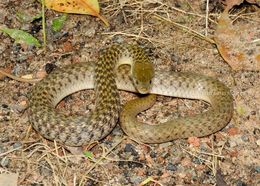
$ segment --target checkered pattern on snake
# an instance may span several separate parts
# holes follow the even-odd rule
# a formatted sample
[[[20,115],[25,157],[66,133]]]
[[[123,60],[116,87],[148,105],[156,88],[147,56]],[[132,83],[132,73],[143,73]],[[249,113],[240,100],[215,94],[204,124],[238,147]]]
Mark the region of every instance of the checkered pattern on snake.
[[[115,45],[102,52],[98,60],[94,63],[83,63],[75,64],[56,70],[50,74],[43,80],[33,87],[30,98],[30,120],[35,130],[47,139],[54,140],[69,146],[79,146],[102,139],[109,134],[118,122],[120,107],[120,103],[118,89],[136,92],[136,88],[133,84],[133,78],[124,70],[117,70],[117,62],[126,57],[134,62],[150,61],[142,49],[137,46],[127,45]],[[226,126],[232,116],[233,110],[233,100],[228,88],[219,81],[212,78],[192,73],[169,72],[161,71],[155,71],[153,80],[151,82],[150,92],[154,94],[195,99],[201,99],[211,103],[211,107],[208,111],[201,114],[186,118],[181,118],[167,122],[161,125],[151,126],[141,124],[136,120],[135,116],[139,110],[147,109],[141,105],[151,105],[155,98],[154,96],[149,96],[141,100],[141,102],[130,102],[126,107],[121,117],[121,126],[128,135],[140,141],[148,143],[159,143],[172,140],[178,138],[185,138],[191,136],[204,136],[215,132]],[[67,116],[55,110],[55,107],[61,99],[72,93],[85,89],[92,89],[95,88],[95,109],[87,116]]]

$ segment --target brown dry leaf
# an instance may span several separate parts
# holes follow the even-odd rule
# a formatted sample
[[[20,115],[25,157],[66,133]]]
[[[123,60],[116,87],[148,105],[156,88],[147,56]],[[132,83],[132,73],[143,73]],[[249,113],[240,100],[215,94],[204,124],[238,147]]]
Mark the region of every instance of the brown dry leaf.
[[[86,14],[95,16],[99,18],[108,26],[109,24],[107,20],[98,13],[100,13],[100,9],[99,4],[97,0],[54,0],[45,0],[45,6],[49,8],[60,12],[71,13],[82,14]]]
[[[227,12],[229,10],[234,6],[236,5],[240,5],[244,0],[227,0],[225,1],[226,7]]]
[[[225,2],[226,6],[225,11],[229,11],[233,6],[238,5],[239,5],[245,1],[243,0],[226,0]],[[260,5],[260,1],[258,0],[244,0],[247,2],[253,4],[257,4],[258,6]]]
[[[258,0],[246,0],[248,3],[255,4],[259,6],[260,6],[260,1]]]
[[[215,32],[214,39],[217,45],[218,50],[226,62],[230,65],[233,70],[251,70],[256,71],[260,70],[260,48],[259,41],[256,36],[260,34],[260,25],[254,24],[255,25],[250,25],[246,23],[234,25],[233,26],[228,14],[225,10],[221,15],[219,19],[218,25]]]

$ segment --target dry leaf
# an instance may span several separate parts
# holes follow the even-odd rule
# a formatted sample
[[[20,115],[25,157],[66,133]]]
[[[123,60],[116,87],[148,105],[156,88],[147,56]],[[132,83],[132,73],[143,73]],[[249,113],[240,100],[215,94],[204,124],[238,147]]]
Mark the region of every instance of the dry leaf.
[[[226,0],[225,2],[226,6],[225,11],[229,11],[233,6],[238,5],[239,5],[245,1],[243,0]],[[253,4],[257,4],[259,6],[260,5],[260,1],[258,0],[246,0],[246,2]]]
[[[245,23],[241,24],[237,23],[236,25],[232,25],[231,19],[230,19],[228,14],[225,10],[225,12],[221,14],[217,27],[215,32],[214,39],[217,45],[218,50],[226,62],[230,65],[233,70],[256,70],[256,71],[260,70],[260,49],[259,42],[257,37],[260,33],[259,25],[253,24],[255,25],[250,25]]]
[[[248,3],[255,4],[259,6],[260,6],[260,1],[258,0],[246,0]]]
[[[100,13],[100,9],[99,4],[97,0],[45,0],[45,6],[49,8],[60,12],[71,13],[82,14],[86,14],[96,16],[100,18],[106,25],[109,25],[106,19],[99,14]]]
[[[225,2],[226,6],[225,10],[227,11],[231,9],[232,7],[236,5],[240,5],[243,1],[244,0],[226,0]]]

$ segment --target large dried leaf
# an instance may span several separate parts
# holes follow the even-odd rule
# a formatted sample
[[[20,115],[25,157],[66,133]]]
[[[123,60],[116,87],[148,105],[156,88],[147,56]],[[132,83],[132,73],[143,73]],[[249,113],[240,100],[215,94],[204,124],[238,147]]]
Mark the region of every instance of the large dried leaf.
[[[72,13],[83,14],[87,14],[91,15],[96,16],[99,14],[100,8],[99,10],[99,5],[97,0],[45,0],[45,4],[48,8],[61,12]]]
[[[105,24],[109,24],[108,23],[104,17],[103,17],[99,14],[100,10],[99,4],[97,0],[45,0],[45,6],[49,8],[60,12],[71,13],[82,14],[86,14],[96,16],[100,18]]]
[[[257,37],[260,33],[260,25],[252,24],[252,25],[244,23],[240,24],[232,25],[231,19],[230,19],[228,14],[225,10],[225,12],[221,14],[216,31],[215,32],[214,39],[217,45],[218,50],[226,62],[235,70],[260,70],[260,47],[258,37]]]

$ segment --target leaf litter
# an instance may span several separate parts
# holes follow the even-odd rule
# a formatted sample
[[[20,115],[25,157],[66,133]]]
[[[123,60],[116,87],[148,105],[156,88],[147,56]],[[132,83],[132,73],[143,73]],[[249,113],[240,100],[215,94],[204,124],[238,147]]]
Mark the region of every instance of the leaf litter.
[[[236,25],[232,24],[232,20],[229,17],[229,13],[225,12],[220,15],[214,37],[217,47],[220,53],[226,62],[230,65],[233,70],[248,70],[259,71],[260,69],[260,22],[259,20],[249,22],[249,23],[236,24]]]

